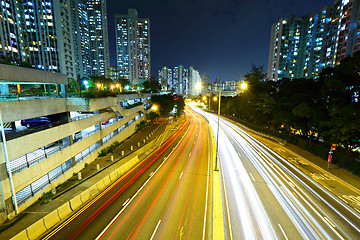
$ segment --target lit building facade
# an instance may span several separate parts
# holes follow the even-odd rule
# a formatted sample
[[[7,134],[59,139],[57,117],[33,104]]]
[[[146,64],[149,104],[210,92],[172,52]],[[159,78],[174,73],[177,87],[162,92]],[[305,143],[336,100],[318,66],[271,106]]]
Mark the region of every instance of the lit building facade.
[[[1,10],[0,49],[0,54],[5,57],[12,59],[18,62],[28,62],[34,67],[42,70],[63,73],[67,75],[68,79],[76,79],[78,75],[81,77],[95,75],[106,76],[109,65],[109,57],[107,29],[106,4],[105,0],[84,1],[80,0],[42,0],[38,1],[32,0],[5,0],[0,6]]]
[[[173,89],[173,88],[172,69],[168,68],[165,66],[160,70],[159,71],[158,75],[159,79],[159,82],[161,86],[161,90],[164,91],[172,91]]]
[[[89,62],[87,76],[108,76],[108,71],[110,66],[109,55],[108,36],[107,15],[106,0],[88,0],[87,3],[88,28],[89,36]]]
[[[181,65],[178,66],[173,68],[173,88],[175,93],[177,94],[184,95],[188,95],[189,93],[189,73],[187,68],[185,68]]]
[[[296,78],[302,76],[303,62],[304,54],[303,56],[304,48],[304,32],[305,28],[304,27],[305,19],[296,17],[292,15],[287,18],[281,18],[276,24],[275,22],[272,26],[270,48],[269,56],[268,71],[268,79],[280,79],[284,77]]]
[[[16,9],[16,4],[14,0],[4,0],[0,6],[0,20],[1,18],[0,25],[0,55],[4,57],[8,57],[19,62],[26,60],[26,54],[22,51],[21,40],[21,20],[17,14]]]
[[[315,11],[301,17],[290,16],[287,18],[282,18],[276,23],[272,25],[271,37],[269,53],[268,76],[268,80],[277,80],[284,77],[291,78],[317,78],[324,67],[333,66],[341,61],[344,57],[349,56],[360,49],[360,31],[359,14],[360,0],[337,0],[332,4],[318,11]]]
[[[193,96],[197,96],[202,93],[202,83],[200,75],[198,70],[194,69],[192,66],[190,66],[189,71],[189,82],[190,88],[189,95]]]
[[[124,15],[115,15],[116,37],[116,43],[117,61],[120,71],[120,76],[127,78],[133,84],[137,84],[141,82],[141,80],[145,80],[150,78],[150,41],[150,21],[146,18],[139,18],[136,9],[128,9],[128,14]]]

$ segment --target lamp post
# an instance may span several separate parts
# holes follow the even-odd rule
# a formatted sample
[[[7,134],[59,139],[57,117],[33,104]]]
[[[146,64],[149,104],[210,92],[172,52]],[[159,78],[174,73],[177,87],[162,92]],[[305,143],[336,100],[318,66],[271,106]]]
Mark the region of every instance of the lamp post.
[[[218,113],[218,122],[217,133],[216,150],[215,168],[215,171],[218,171],[218,149],[219,133],[219,123],[220,115],[221,99],[221,81],[220,84],[219,96]]]

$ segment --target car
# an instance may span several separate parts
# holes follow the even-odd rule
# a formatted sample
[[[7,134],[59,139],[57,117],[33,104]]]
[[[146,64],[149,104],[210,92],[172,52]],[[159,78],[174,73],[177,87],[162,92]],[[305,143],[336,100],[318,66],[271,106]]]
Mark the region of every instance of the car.
[[[110,120],[106,120],[104,121],[100,124],[105,125],[110,122],[108,121]]]
[[[51,119],[47,117],[36,117],[38,118],[33,118],[29,119],[21,120],[21,124],[22,126],[26,126],[28,129],[33,127],[36,126],[40,126],[48,124],[49,127],[53,127],[51,126],[53,125]]]

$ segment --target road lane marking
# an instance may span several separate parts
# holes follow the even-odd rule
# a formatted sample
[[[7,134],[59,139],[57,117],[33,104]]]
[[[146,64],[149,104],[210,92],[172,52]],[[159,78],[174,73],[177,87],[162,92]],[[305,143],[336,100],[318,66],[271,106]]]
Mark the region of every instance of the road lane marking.
[[[183,172],[181,172],[181,174],[179,178],[180,180],[182,178]]]
[[[152,177],[152,176],[146,180],[140,188],[130,200],[125,207],[122,208],[110,222],[97,237],[95,240],[99,240],[107,231],[118,218],[130,203],[139,193],[141,189],[142,190],[145,187]],[[162,161],[160,165],[158,166],[154,172],[155,173],[164,165],[165,161]],[[189,130],[189,126],[185,133],[185,136]],[[170,156],[173,152],[175,150],[172,150],[169,155]],[[180,143],[179,143],[174,147],[176,148]]]
[[[284,231],[280,224],[278,224],[279,227],[286,240],[288,240],[287,236]]]
[[[161,222],[161,221],[160,219],[150,239],[151,240],[153,239],[159,226]]]
[[[338,233],[339,232],[335,230],[335,226],[336,227],[327,217],[323,217],[323,218],[325,221],[326,222],[330,225],[329,226],[333,231],[339,238],[340,239],[344,240],[344,238]]]
[[[189,158],[191,154],[191,153],[190,151]]]
[[[130,198],[129,198],[124,202],[123,206],[125,206],[130,200]]]
[[[241,155],[238,151],[237,153],[239,157],[240,159],[241,157]]]
[[[252,174],[250,173],[249,173],[253,181],[255,182],[255,180]]]
[[[151,172],[149,176],[151,177],[154,173],[155,172]]]

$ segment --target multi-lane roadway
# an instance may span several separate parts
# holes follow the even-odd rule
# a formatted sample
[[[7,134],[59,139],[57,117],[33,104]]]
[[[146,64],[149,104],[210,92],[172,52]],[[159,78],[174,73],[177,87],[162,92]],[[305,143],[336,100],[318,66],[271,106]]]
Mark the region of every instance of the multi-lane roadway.
[[[223,192],[227,239],[359,239],[360,233],[360,215],[354,204],[344,201],[344,196],[351,196],[360,198],[358,190],[345,183],[299,156],[288,153],[286,149],[269,141],[267,145],[260,141],[237,124],[222,118],[217,126],[217,116],[195,108],[195,110],[207,118],[216,138],[219,137],[219,145],[218,150],[220,162],[220,168],[223,185]],[[219,125],[219,135],[216,134]]]
[[[207,239],[211,233],[209,213],[211,170],[211,141],[209,127],[205,120],[199,115],[187,110],[187,118],[183,125],[176,131],[174,135],[165,142],[156,151],[133,170],[121,178],[75,214],[67,221],[47,234],[46,239]]]

